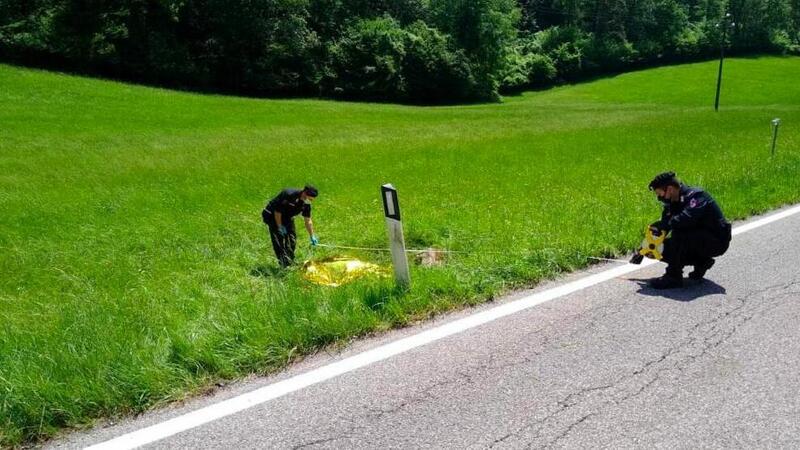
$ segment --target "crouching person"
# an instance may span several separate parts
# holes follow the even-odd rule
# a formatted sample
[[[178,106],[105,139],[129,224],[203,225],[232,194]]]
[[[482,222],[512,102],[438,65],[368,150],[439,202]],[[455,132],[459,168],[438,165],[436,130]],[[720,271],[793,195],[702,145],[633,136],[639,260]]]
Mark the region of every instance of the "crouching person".
[[[720,208],[712,196],[700,188],[686,186],[677,179],[674,172],[665,172],[655,177],[649,186],[663,205],[662,219],[650,226],[661,233],[672,233],[664,242],[662,259],[667,265],[665,275],[650,281],[651,286],[656,289],[674,288],[683,286],[683,270],[685,266],[693,266],[693,271],[688,274],[690,279],[701,280],[715,262],[714,258],[723,255],[728,249],[731,238],[731,225],[725,218]]]

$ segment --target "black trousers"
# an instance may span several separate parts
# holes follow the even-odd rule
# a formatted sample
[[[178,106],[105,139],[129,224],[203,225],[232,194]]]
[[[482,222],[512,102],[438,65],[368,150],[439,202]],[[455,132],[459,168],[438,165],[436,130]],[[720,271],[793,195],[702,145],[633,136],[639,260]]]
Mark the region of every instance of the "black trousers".
[[[662,260],[668,264],[666,271],[667,275],[678,278],[683,276],[683,268],[690,265],[695,266],[708,264],[712,258],[724,254],[728,249],[730,242],[730,236],[720,236],[704,229],[693,229],[691,230],[673,230],[671,236],[664,241],[664,250],[662,254]]]
[[[296,240],[296,232],[294,222],[291,218],[282,218],[283,224],[287,231],[285,235],[280,235],[278,226],[276,223],[272,214],[265,210],[262,213],[262,218],[266,225],[271,238],[272,246],[279,263],[282,267],[286,267],[292,264],[295,256]]]

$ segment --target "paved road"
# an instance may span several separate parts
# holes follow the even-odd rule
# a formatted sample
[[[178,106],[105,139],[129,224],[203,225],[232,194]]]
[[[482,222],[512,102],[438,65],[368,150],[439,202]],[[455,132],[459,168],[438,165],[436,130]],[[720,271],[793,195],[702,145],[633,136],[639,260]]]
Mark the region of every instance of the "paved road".
[[[653,266],[449,337],[151,444],[155,448],[593,448],[800,447],[800,235],[800,215],[796,215],[735,237],[731,249],[708,274],[708,281],[683,289],[656,293],[637,280],[661,274],[662,266]],[[271,383],[419,331],[474,313],[475,309],[453,315],[433,323],[355,344],[341,355],[319,355],[275,377],[239,383],[217,394],[120,424],[72,435],[49,445],[81,448]],[[543,290],[614,266],[601,265],[539,288]],[[512,301],[532,290],[503,301]]]

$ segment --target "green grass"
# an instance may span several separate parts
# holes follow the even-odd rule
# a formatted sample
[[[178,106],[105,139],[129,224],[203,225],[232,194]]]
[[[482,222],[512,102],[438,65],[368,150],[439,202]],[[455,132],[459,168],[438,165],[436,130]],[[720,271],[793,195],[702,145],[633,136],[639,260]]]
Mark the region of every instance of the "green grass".
[[[720,113],[712,111],[716,62],[653,69],[509,98],[502,104],[428,108],[305,100],[260,100],[189,94],[0,66],[0,428],[0,445],[14,445],[52,435],[62,428],[91,423],[93,418],[129,414],[203,390],[217,380],[270,372],[315,349],[489,299],[499,293],[586,265],[588,255],[615,255],[635,247],[645,224],[657,218],[660,208],[645,186],[654,173],[673,168],[689,183],[703,185],[716,196],[729,216],[738,218],[800,199],[800,58],[759,58],[727,60]],[[394,290],[390,281],[365,281],[334,290],[307,284],[294,272],[278,275],[259,213],[265,201],[284,186],[299,186],[308,181],[320,187],[314,218],[322,243],[384,247],[386,241],[378,186],[388,181],[398,186],[409,247],[433,245],[464,251],[439,268],[412,267],[413,288],[405,293]],[[770,159],[771,118],[782,117],[777,156]],[[361,255],[386,264],[387,255]],[[301,244],[299,260],[310,256],[307,247]]]

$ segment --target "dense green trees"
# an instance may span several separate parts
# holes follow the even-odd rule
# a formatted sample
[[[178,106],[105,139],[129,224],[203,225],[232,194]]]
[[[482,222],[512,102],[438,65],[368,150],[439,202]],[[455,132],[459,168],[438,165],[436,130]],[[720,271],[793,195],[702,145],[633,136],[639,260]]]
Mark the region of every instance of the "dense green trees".
[[[303,95],[425,103],[438,103],[496,99],[499,91],[537,86],[640,65],[700,58],[716,54],[725,32],[725,44],[735,52],[797,52],[800,47],[800,0],[0,0],[0,59],[57,67],[163,85],[261,95]],[[720,26],[729,12],[733,26]]]
[[[325,92],[350,98],[356,98],[436,103],[458,100],[464,101],[476,98],[490,98],[496,91],[496,85],[480,85],[475,79],[470,63],[463,50],[452,50],[445,35],[421,21],[417,21],[405,27],[388,15],[373,19],[361,19],[349,27],[330,49],[330,72],[322,82]]]

